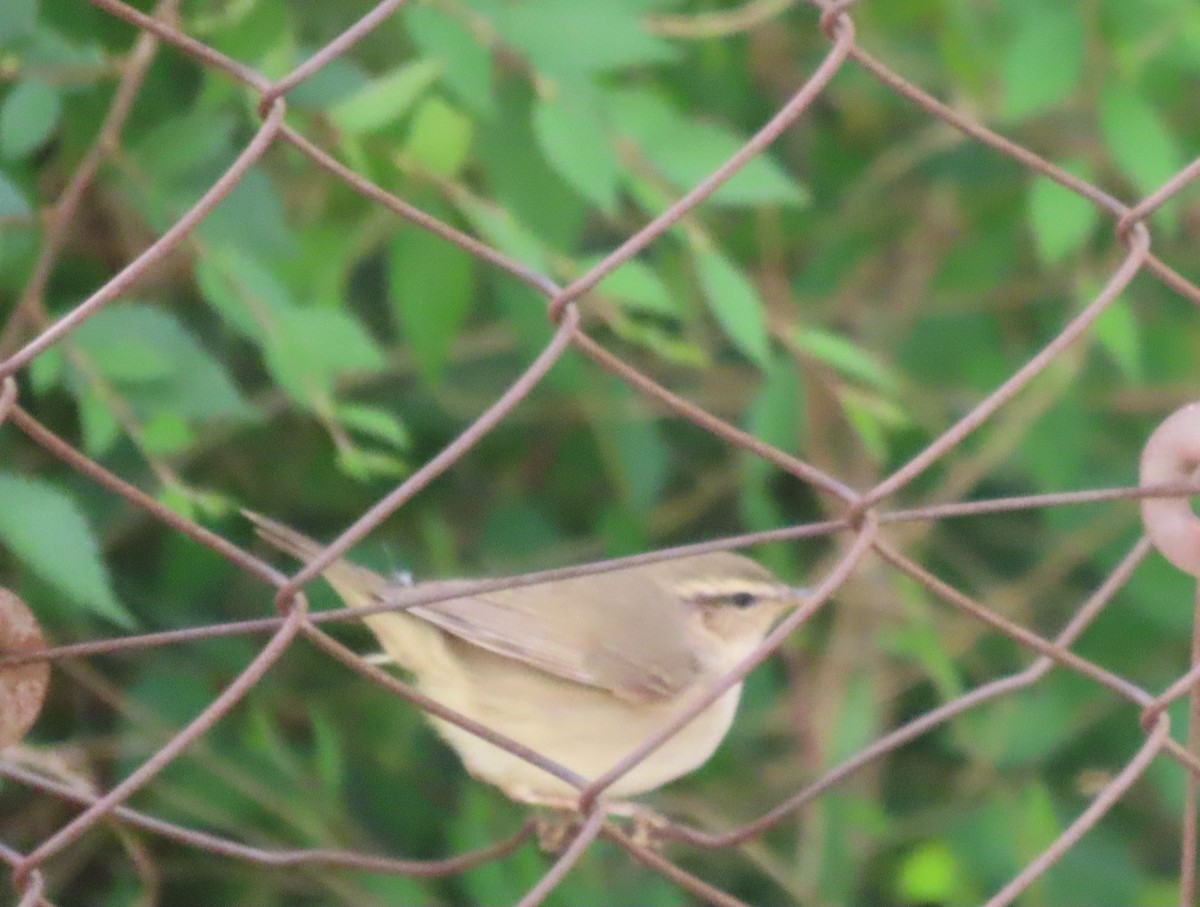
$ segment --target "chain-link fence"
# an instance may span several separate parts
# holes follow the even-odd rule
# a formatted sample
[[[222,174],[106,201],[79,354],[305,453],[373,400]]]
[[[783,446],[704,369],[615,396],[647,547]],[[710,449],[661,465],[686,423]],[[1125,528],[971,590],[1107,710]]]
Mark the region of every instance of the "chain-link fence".
[[[1181,194],[1200,170],[1194,162],[1136,204],[1125,203],[931,96],[869,53],[859,41],[851,3],[826,3],[804,21],[829,40],[825,58],[736,153],[568,283],[410,203],[330,154],[286,121],[291,95],[397,12],[404,0],[385,1],[282,77],[272,79],[180,29],[178,2],[163,0],[148,14],[114,0],[92,0],[94,6],[140,33],[119,69],[119,84],[90,147],[45,215],[35,264],[23,292],[5,318],[1,420],[41,451],[69,466],[81,480],[216,553],[247,576],[274,586],[278,616],[192,627],[181,613],[177,629],[56,646],[37,658],[11,655],[3,661],[10,676],[48,660],[76,677],[90,659],[115,653],[144,659],[160,648],[219,638],[264,639],[224,689],[150,753],[125,762],[129,770],[106,790],[94,790],[10,749],[0,762],[7,789],[23,791],[27,810],[55,800],[76,810],[70,820],[40,829],[34,846],[0,848],[22,905],[51,902],[46,869],[102,825],[205,852],[214,861],[240,861],[256,867],[338,868],[416,877],[451,876],[510,854],[531,841],[533,824],[468,851],[426,861],[380,857],[360,851],[258,846],[161,818],[129,803],[253,693],[259,683],[301,639],[402,700],[480,736],[578,787],[579,820],[568,842],[519,903],[541,904],[599,839],[612,842],[632,858],[707,904],[745,903],[672,861],[677,847],[716,852],[745,846],[801,814],[844,781],[972,711],[1040,687],[1052,671],[1085,682],[1138,714],[1145,739],[1120,765],[1098,773],[1087,802],[1048,844],[1023,857],[1023,869],[986,900],[989,905],[1024,903],[1023,894],[1121,803],[1153,766],[1173,762],[1183,767],[1180,904],[1194,900],[1196,755],[1173,737],[1168,707],[1192,694],[1200,666],[1170,666],[1170,681],[1150,687],[1077,652],[1075,643],[1121,591],[1152,548],[1148,538],[1136,540],[1105,575],[1087,576],[1088,593],[1073,605],[1058,632],[1043,636],[950,581],[909,553],[913,536],[900,531],[970,517],[1054,509],[1138,497],[1137,488],[1115,487],[1015,496],[993,493],[958,499],[978,479],[928,478],[981,427],[1000,421],[1032,383],[1066,358],[1140,274],[1188,303],[1200,302],[1200,288],[1151,252],[1149,218]],[[695,213],[717,191],[819,104],[833,77],[849,70],[869,76],[913,105],[913,110],[987,152],[1051,181],[1110,220],[1120,256],[1086,301],[1004,380],[865,491],[858,476],[837,475],[743,430],[670,389],[600,341],[584,317],[601,282]],[[811,488],[830,518],[624,558],[479,582],[476,591],[495,590],[701,552],[807,539],[827,540],[809,600],[774,629],[753,654],[695,698],[674,719],[599,778],[584,779],[444,706],[370,663],[326,631],[332,622],[358,620],[362,610],[310,610],[301,588],[466,455],[515,411],[564,357],[584,357],[668,416],[684,421]],[[91,319],[160,271],[184,248],[202,260],[205,249],[188,246],[192,232],[269,152],[290,151],[289,164],[365,198],[397,223],[380,229],[422,230],[541,295],[552,334],[526,368],[457,436],[368,508],[314,561],[290,577],[181,513],[184,508],[121,477],[45,426],[55,418],[36,413],[20,383],[43,354],[56,349],[104,395],[105,382],[71,338]],[[880,571],[908,580],[926,598],[969,616],[978,630],[1013,642],[1034,659],[1009,673],[947,694],[939,705],[909,716],[803,785],[757,817],[722,831],[670,821],[647,844],[604,815],[604,792],[787,642],[799,625],[827,611],[855,579]],[[190,208],[104,284],[58,318],[49,316],[47,290],[106,159],[122,154],[122,132],[156,59],[179,54],[238,83],[255,96],[262,122],[240,153]],[[1191,571],[1190,513],[1161,489],[1185,490],[1197,458],[1186,409],[1147,453],[1142,483],[1158,488],[1144,510],[1155,542],[1175,563]],[[125,842],[151,900],[155,845]],[[114,392],[108,399],[120,430],[135,438],[145,433]],[[167,458],[150,458],[152,478],[158,489],[179,485]],[[1045,595],[1057,583],[1053,571],[1034,584]],[[729,17],[765,15],[756,3]],[[1133,526],[1133,508],[1123,504],[1123,527]],[[19,475],[27,458],[4,466]],[[438,288],[430,286],[428,305],[438,305]],[[1049,710],[1046,722],[1070,721]],[[1187,733],[1195,734],[1195,699]],[[901,507],[904,492],[919,502]]]

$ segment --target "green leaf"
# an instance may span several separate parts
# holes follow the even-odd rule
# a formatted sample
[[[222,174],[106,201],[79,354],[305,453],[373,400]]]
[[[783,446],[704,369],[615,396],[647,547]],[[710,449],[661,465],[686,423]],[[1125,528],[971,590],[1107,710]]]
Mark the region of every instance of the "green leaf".
[[[910,379],[944,389],[966,387],[981,391],[991,389],[1009,374],[1010,365],[1005,356],[1005,343],[999,317],[991,313],[936,312],[915,318],[911,333],[898,339],[895,349],[898,363]]]
[[[94,535],[73,499],[53,485],[42,480],[0,473],[0,537],[6,546],[37,575],[81,607],[100,617],[129,629],[135,625],[133,617],[116,599]]]
[[[191,520],[198,520],[198,507],[196,503],[188,494],[186,490],[178,486],[162,486],[155,498],[162,504],[179,515]]]
[[[169,351],[162,346],[146,342],[148,333],[132,333],[126,328],[141,327],[137,323],[142,316],[161,314],[139,306],[131,308],[105,308],[78,328],[75,337],[79,345],[105,378],[116,384],[133,384],[161,379],[172,373],[173,361]]]
[[[283,297],[293,300],[297,294],[308,300],[340,300],[355,293],[356,281],[360,275],[357,271],[364,263],[364,255],[376,255],[378,223],[353,207],[305,224],[295,233],[299,254],[286,260],[270,263],[273,270],[272,280],[279,283]]]
[[[967,751],[979,755],[1003,769],[1039,763],[1070,744],[1092,719],[1086,705],[1091,693],[1061,686],[1052,687],[1041,686],[1015,692],[991,703],[985,708],[960,716],[955,728],[955,738]]]
[[[678,334],[677,329],[647,320],[627,317],[621,312],[615,312],[608,324],[614,335],[629,343],[644,347],[665,363],[671,363],[694,369],[710,366],[712,357],[694,341]]]
[[[390,874],[361,872],[357,874],[362,878],[362,890],[368,893],[371,900],[376,903],[395,904],[425,904],[436,903],[436,898],[429,892],[429,883],[420,879]]]
[[[736,348],[759,367],[765,368],[770,358],[770,343],[764,307],[753,285],[731,261],[717,250],[698,250],[695,255],[700,283],[710,310]]]
[[[170,413],[182,419],[247,419],[254,414],[223,366],[207,352],[171,313],[145,304],[127,304],[105,308],[79,327],[74,336],[81,349],[106,378],[119,388],[140,418],[151,419]]]
[[[865,673],[859,672],[846,679],[845,689],[836,718],[836,723],[830,745],[829,760],[832,765],[849,758],[871,742],[879,723],[878,698],[871,678]]]
[[[0,217],[21,217],[29,215],[32,209],[28,201],[17,186],[0,169]]]
[[[807,327],[798,330],[795,337],[797,347],[834,369],[845,377],[877,389],[893,393],[899,391],[899,382],[895,375],[870,352],[860,347],[851,340],[838,334],[817,328]]]
[[[186,450],[195,441],[195,436],[185,419],[176,412],[162,412],[147,421],[142,427],[142,445],[147,452],[160,455],[168,455]]]
[[[434,61],[417,61],[399,67],[388,74],[376,79],[351,96],[341,101],[329,110],[328,115],[336,127],[349,134],[358,135],[378,132],[403,117],[440,74],[441,65]]]
[[[531,847],[524,847],[515,851],[504,860],[479,863],[465,870],[460,877],[465,901],[481,905],[516,903],[545,873],[545,859]],[[468,784],[463,787],[458,800],[456,821],[449,827],[450,840],[457,851],[484,847],[506,828],[505,822],[512,824],[511,805],[499,798],[483,784]],[[417,904],[418,899],[396,902]]]
[[[449,15],[447,10],[428,4],[410,4],[404,9],[404,20],[410,35],[424,57],[438,61],[441,65],[441,83],[478,114],[489,115],[494,107],[492,84],[493,55],[491,50],[474,36],[467,27]]]
[[[593,292],[598,295],[614,298],[625,311],[644,313],[678,320],[682,314],[678,302],[672,295],[666,283],[651,266],[635,258],[624,263],[600,282]],[[602,257],[592,257],[580,263],[581,272],[588,270],[602,261]]]
[[[138,167],[155,183],[178,187],[181,203],[189,204],[194,200],[195,182],[209,175],[236,153],[233,144],[238,122],[232,115],[217,113],[204,107],[197,107],[178,115],[169,117],[135,133],[128,144],[129,150]]]
[[[581,3],[576,0],[526,0],[522,3],[506,5],[494,23],[504,41],[522,53],[538,71],[555,78],[569,78],[647,64],[671,62],[680,56],[673,45],[650,34],[637,10],[617,2]]]
[[[298,403],[311,407],[321,398],[332,397],[336,375],[350,371],[368,373],[379,371],[385,364],[384,357],[366,331],[348,314],[340,310],[319,308],[297,308],[276,314],[274,329],[265,349],[267,367],[277,382]]]
[[[510,503],[489,509],[480,527],[483,546],[492,556],[501,560],[518,556],[526,552],[552,548],[563,541],[563,535],[550,516],[535,503],[515,500]]]
[[[411,446],[411,436],[407,429],[397,417],[388,411],[371,406],[361,405],[342,405],[337,408],[336,412],[340,421],[349,428],[361,434],[387,443],[399,450],[408,450]]]
[[[272,271],[258,261],[248,252],[227,244],[218,244],[199,260],[197,271],[197,280],[201,293],[230,327],[247,337],[260,341],[265,338],[268,324],[277,316],[294,308],[294,302],[289,292]]]
[[[289,91],[287,96],[288,106],[294,109],[324,110],[347,98],[365,87],[371,80],[370,73],[356,60],[343,56],[329,61],[316,72]],[[298,52],[303,59],[309,56],[318,48],[305,46]]]
[[[614,130],[635,144],[639,153],[680,191],[686,191],[709,175],[743,146],[748,137],[724,125],[689,118],[654,90],[638,88],[612,91],[608,96],[608,116]],[[808,193],[765,152],[752,159],[710,198],[714,203],[735,206],[753,206],[766,204],[793,205],[808,204]]]
[[[454,177],[467,161],[474,129],[472,120],[442,99],[435,96],[424,99],[415,112],[404,149],[406,155],[419,163],[426,171],[445,177]]]
[[[888,430],[908,425],[908,417],[898,405],[880,396],[874,391],[862,390],[852,386],[842,387],[839,397],[844,414],[876,462],[886,460],[888,453]]]
[[[91,385],[84,384],[75,394],[79,408],[80,427],[85,452],[94,457],[108,453],[121,437],[122,431],[108,401],[100,396]]]
[[[1076,10],[1057,4],[1031,3],[1023,5],[1017,32],[1005,55],[1003,74],[1005,116],[1016,119],[1040,112],[1069,97],[1079,86],[1083,74],[1085,37],[1083,19]]]
[[[670,448],[663,436],[660,426],[655,421],[644,414],[639,415],[637,407],[628,407],[635,415],[615,426],[608,420],[596,429],[608,436],[601,440],[613,443],[617,483],[622,497],[632,510],[644,517],[648,517],[651,510],[659,502],[670,474]],[[627,396],[630,392],[622,391],[617,396]]]
[[[1177,907],[1179,900],[1179,884],[1177,880],[1169,878],[1146,882],[1137,892],[1133,900],[1141,907]]]
[[[1147,866],[1138,856],[1138,846],[1146,841],[1145,831],[1134,822],[1131,827],[1122,826],[1119,833],[1112,824],[1105,822],[1068,848],[1036,888],[1042,896],[1037,899],[1042,904],[1129,905],[1152,907],[1139,893]],[[1012,837],[1024,845],[1025,859],[1029,860],[1041,854],[1063,830],[1063,824],[1057,817],[1063,806],[1056,802],[1057,786],[1051,788],[1044,782],[1038,786],[1038,797],[1044,801],[1044,806],[1033,805],[1010,826]],[[1175,904],[1181,903],[1177,890]]]
[[[322,795],[331,798],[340,797],[345,786],[349,780],[347,763],[347,743],[339,725],[323,708],[310,708],[308,714],[313,741],[311,761]]]
[[[280,67],[289,68],[303,58],[295,58],[296,27],[288,9],[289,4],[255,2],[230,4],[223,7],[212,6],[195,8],[195,12],[207,26],[209,33],[204,36],[216,50],[255,66],[269,78],[281,76]],[[288,54],[287,60],[281,59],[281,51]],[[189,10],[188,21],[191,28],[192,14]],[[265,67],[274,66],[274,73]],[[289,91],[288,100],[290,105],[291,95]]]
[[[232,247],[244,250],[251,250],[258,259],[265,262],[290,259],[297,254],[296,242],[285,212],[282,198],[264,169],[259,165],[245,173],[239,182],[197,227],[197,232],[207,247]]]
[[[21,48],[21,65],[31,68],[38,68],[43,71],[75,69],[96,71],[106,66],[108,58],[94,34],[79,33],[79,37],[68,38],[60,31],[50,28],[44,22],[39,24]],[[3,6],[8,6],[11,0],[4,0]]]
[[[1139,97],[1126,84],[1121,83],[1108,87],[1101,96],[1100,123],[1110,155],[1139,192],[1149,193],[1155,190],[1172,175],[1187,163],[1179,142],[1153,108]]]
[[[456,204],[486,241],[527,267],[546,272],[546,251],[540,240],[506,210],[483,201],[467,197],[456,199]]]
[[[365,482],[379,478],[388,479],[403,477],[411,472],[411,468],[407,462],[400,458],[388,453],[355,447],[341,447],[337,453],[337,465],[342,472],[356,480]]]
[[[32,387],[36,393],[41,394],[60,384],[66,372],[66,364],[65,353],[61,346],[51,346],[34,358],[30,365],[27,373]]]
[[[1013,818],[1017,820],[1022,833],[1016,836],[1017,840],[1022,842],[1027,851],[1035,852],[1043,847],[1050,845],[1062,832],[1062,824],[1059,819],[1051,790],[1039,781],[1026,789],[1013,804]]]
[[[1042,487],[1060,487],[1086,471],[1091,453],[1089,438],[1097,437],[1103,417],[1091,411],[1091,406],[1085,406],[1078,395],[1067,395],[1067,387],[1079,368],[1078,364],[1063,360],[1058,370],[1048,369],[1043,379],[1043,386],[1049,385],[1047,392],[1058,391],[1057,401],[1026,429],[1025,443],[1021,444],[1016,459],[1022,469],[1027,470]]]
[[[5,0],[0,5],[0,47],[8,46],[28,37],[34,32],[37,20],[38,0]]]
[[[897,616],[902,618],[890,629],[880,635],[881,648],[891,657],[915,662],[916,667],[933,683],[943,701],[963,694],[963,684],[951,653],[947,651],[942,634],[944,627],[925,599],[927,593],[908,576],[897,582],[896,594],[903,612]]]
[[[392,242],[389,274],[390,300],[395,319],[408,343],[408,347],[424,379],[432,384],[440,381],[454,341],[460,334],[476,293],[474,261],[471,256],[442,239],[422,230],[406,230]]]
[[[1094,230],[1099,218],[1099,212],[1095,204],[1069,189],[1052,180],[1039,176],[1034,179],[1028,195],[1029,219],[1039,257],[1045,262],[1052,263],[1080,249]],[[1076,175],[1086,178],[1089,174],[1085,164],[1076,161],[1068,170]]]
[[[1128,302],[1118,298],[1096,320],[1093,327],[1098,341],[1108,353],[1126,378],[1132,381],[1141,381],[1143,377],[1142,356],[1143,347],[1140,326]]]
[[[532,88],[512,79],[506,79],[499,88],[495,116],[479,123],[480,139],[475,149],[482,176],[486,181],[492,203],[503,208],[512,218],[547,247],[568,254],[579,251],[591,206],[554,171],[538,151],[532,124],[534,107],[537,97]]]
[[[786,452],[794,451],[800,438],[804,419],[801,373],[793,359],[786,355],[776,355],[770,362],[763,381],[753,397],[747,412],[747,429],[756,437]],[[775,469],[756,455],[753,460],[767,468]]]
[[[795,451],[800,440],[804,418],[804,402],[801,370],[792,356],[780,353],[773,356],[746,411],[745,424],[749,433],[787,453]],[[746,527],[750,529],[766,529],[784,524],[787,519],[771,481],[778,473],[777,467],[758,456],[747,453],[742,455],[742,485],[739,502]],[[790,556],[781,546],[770,546],[758,553],[770,567],[786,571]]]
[[[16,84],[0,106],[0,156],[11,158],[24,157],[44,144],[53,132],[57,124],[61,110],[61,103],[58,91],[48,84],[36,79],[27,79]]]
[[[539,100],[533,111],[533,128],[542,152],[555,171],[574,189],[610,216],[616,216],[618,189],[622,168],[613,150],[611,139],[604,129],[597,112],[574,95],[559,93],[555,98]]]
[[[897,898],[899,903],[910,904],[965,902],[967,872],[961,861],[945,843],[936,840],[922,843],[903,857],[897,872]]]

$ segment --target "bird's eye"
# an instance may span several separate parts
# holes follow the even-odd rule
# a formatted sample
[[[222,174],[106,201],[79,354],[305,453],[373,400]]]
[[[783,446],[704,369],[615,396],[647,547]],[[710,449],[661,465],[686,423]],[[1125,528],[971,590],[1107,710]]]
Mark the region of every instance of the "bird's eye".
[[[755,602],[756,598],[753,593],[744,591],[731,594],[728,599],[735,607],[742,608],[748,607]]]

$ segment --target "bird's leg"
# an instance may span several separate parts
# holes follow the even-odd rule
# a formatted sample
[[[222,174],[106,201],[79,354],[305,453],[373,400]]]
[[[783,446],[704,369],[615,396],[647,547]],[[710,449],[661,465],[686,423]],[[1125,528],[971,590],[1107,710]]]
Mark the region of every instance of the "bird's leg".
[[[536,808],[534,828],[542,852],[556,853],[562,850],[580,824],[577,799],[569,795],[555,795],[536,792],[522,786],[516,787],[503,787],[505,794],[512,800],[530,805]]]
[[[510,796],[545,810],[535,819],[535,829],[541,849],[546,852],[559,852],[580,825],[581,815],[576,798],[569,795],[556,795],[534,794],[524,790],[519,797],[510,792]],[[633,801],[601,801],[600,805],[607,816],[630,820],[630,834],[634,843],[640,846],[657,847],[661,837],[660,832],[670,824],[669,819],[651,808]]]
[[[617,816],[630,820],[630,835],[634,844],[654,849],[661,843],[661,832],[670,825],[670,819],[653,809],[640,803],[629,801],[620,801],[606,804],[606,810],[609,816]]]
[[[578,812],[561,809],[546,809],[538,812],[535,818],[534,827],[540,849],[546,853],[556,854],[563,850],[581,824]]]

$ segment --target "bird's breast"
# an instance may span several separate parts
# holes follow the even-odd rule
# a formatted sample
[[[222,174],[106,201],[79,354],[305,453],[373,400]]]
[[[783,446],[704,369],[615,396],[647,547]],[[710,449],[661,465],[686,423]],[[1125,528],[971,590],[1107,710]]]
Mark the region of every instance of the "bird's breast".
[[[453,702],[431,687],[427,692],[455,709],[589,779],[601,775],[672,720],[703,690],[703,684],[695,684],[679,697],[649,702],[632,702],[601,689],[563,679],[483,651],[471,660],[469,689],[454,690]],[[691,771],[707,761],[726,734],[736,712],[741,688],[740,684],[724,694],[609,790],[612,797],[628,797],[653,789]],[[474,775],[510,791],[536,792],[549,796],[570,796],[575,790],[561,780],[455,726],[435,720],[436,727]]]

